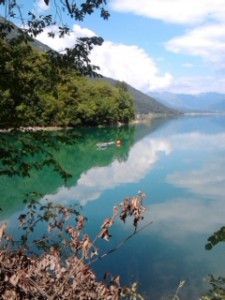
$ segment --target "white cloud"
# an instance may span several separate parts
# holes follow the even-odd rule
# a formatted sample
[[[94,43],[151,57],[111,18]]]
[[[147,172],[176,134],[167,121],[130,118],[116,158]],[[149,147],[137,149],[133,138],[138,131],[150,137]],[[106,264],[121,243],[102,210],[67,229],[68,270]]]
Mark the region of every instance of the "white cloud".
[[[172,52],[198,56],[202,57],[205,61],[209,61],[215,65],[216,63],[217,68],[225,68],[225,23],[217,23],[215,24],[210,24],[198,27],[198,28],[191,30],[184,35],[176,37],[172,39],[165,44],[166,48]]]
[[[92,63],[100,67],[100,72],[103,76],[114,78],[114,79],[124,81],[138,89],[146,92],[163,88],[167,88],[170,84],[172,80],[172,74],[166,73],[161,76],[158,74],[159,72],[153,59],[142,49],[133,45],[117,44],[107,41],[101,46],[96,46],[93,50],[90,56]],[[59,52],[63,52],[67,48],[73,47],[78,37],[86,36],[89,37],[97,35],[94,32],[86,28],[83,28],[78,25],[74,25],[71,33],[63,38],[59,38],[58,30],[58,26],[51,26],[48,30],[45,30],[37,37],[39,41],[49,46],[53,49]],[[54,39],[48,37],[48,31],[52,31],[56,34]]]
[[[94,49],[90,57],[93,63],[100,66],[102,74],[107,77],[111,77],[119,80],[124,81],[136,88],[145,92],[151,91],[156,89],[165,88],[169,86],[172,80],[172,74],[166,73],[160,76],[159,71],[153,59],[142,49],[137,46],[131,45],[120,44],[116,44],[111,42],[104,42],[103,45]]]
[[[37,12],[44,11],[45,11],[49,9],[50,8],[51,0],[48,6],[46,4],[44,1],[45,0],[36,0],[34,4],[35,8],[35,10],[39,11]]]
[[[77,38],[82,37],[91,37],[96,35],[94,32],[86,28],[82,28],[82,27],[76,24],[77,25],[73,25],[73,26],[70,33],[63,38],[59,38],[59,30],[57,25],[53,26],[50,26],[46,29],[40,34],[37,37],[38,40],[47,45],[53,49],[59,52],[63,52],[66,48],[71,48],[75,45]],[[55,33],[55,37],[51,39],[48,35],[49,31]]]
[[[107,41],[101,46],[96,46],[93,50],[90,56],[92,63],[100,67],[100,72],[102,75],[126,82],[136,88],[144,92],[147,92],[157,90],[165,90],[177,93],[196,93],[210,91],[218,91],[225,92],[225,78],[219,76],[215,81],[215,74],[212,76],[190,76],[192,77],[183,76],[175,79],[170,73],[165,73],[161,75],[154,60],[142,49],[137,46],[132,45],[118,44]],[[48,31],[44,30],[38,37],[41,42],[48,45],[53,49],[59,52],[63,52],[67,48],[73,47],[78,37],[87,36],[89,37],[97,35],[92,31],[78,25],[74,25],[71,33],[63,38],[59,38],[57,26],[51,26]],[[197,49],[200,56],[201,45],[199,46],[199,50],[194,42],[187,42],[190,38],[188,35],[187,40],[184,36],[170,41],[166,45],[171,51],[197,53]],[[202,50],[203,53],[211,59],[214,57],[215,60],[220,57],[218,52],[216,56],[216,47],[214,47],[215,56],[211,56]],[[47,32],[52,31],[56,34],[55,38],[49,38]],[[196,48],[196,51],[191,52],[191,45],[193,45],[193,49]],[[225,56],[225,50],[221,57],[221,58]]]
[[[130,0],[114,0],[110,2],[113,9],[120,11],[128,12],[175,23],[181,23],[190,27],[183,35],[177,36],[162,44],[167,50],[181,56],[186,55],[200,57],[208,70],[214,72],[209,75],[195,75],[189,76],[185,75],[175,78],[170,71],[161,72],[157,64],[160,63],[157,58],[153,59],[145,50],[135,45],[120,44],[109,41],[105,41],[102,46],[94,48],[90,56],[92,63],[99,66],[102,75],[126,82],[139,90],[147,93],[154,91],[168,91],[176,93],[196,93],[216,91],[225,92],[225,79],[221,71],[225,70],[225,25],[223,17],[224,11],[224,0],[218,0],[216,3],[211,0],[200,0],[196,1],[176,0],[171,1],[165,0],[142,0],[138,1]],[[49,38],[46,31],[45,31],[37,38],[52,48],[62,53],[65,48],[69,48],[73,47],[78,36],[92,36],[97,34],[87,28],[83,28],[78,25],[74,25],[70,34],[63,39],[58,37],[56,25],[50,29],[57,33],[54,39]],[[189,64],[181,64],[179,68],[188,68],[194,71],[197,67],[201,68],[196,61],[194,66],[189,58]],[[43,0],[39,2],[43,4]]]
[[[224,4],[224,0],[197,0],[188,0],[190,1],[182,0],[138,0],[111,0],[111,5],[112,9],[122,12],[130,12],[134,14],[141,15],[147,17],[158,19],[168,22],[182,24],[188,24],[192,25],[195,23],[199,23],[209,18],[213,20],[224,20],[225,15]]]
[[[164,43],[166,49],[177,54],[181,59],[183,54],[191,56],[195,56],[201,58],[203,63],[209,70],[209,72],[213,72],[211,76],[192,77],[184,76],[170,80],[168,86],[161,87],[161,90],[165,90],[177,93],[195,93],[215,91],[225,92],[223,74],[219,73],[225,69],[225,19],[224,0],[220,0],[216,1],[212,0],[192,0],[188,1],[184,0],[142,0],[138,1],[134,0],[111,0],[111,6],[115,11],[130,13],[160,20],[164,22],[171,23],[183,26],[183,30],[186,30],[183,35],[177,36],[175,30],[173,38]],[[198,65],[199,69],[202,66]]]
[[[225,80],[224,76],[221,76],[221,74],[205,75],[200,76],[181,76],[173,80],[168,88],[163,90],[168,91],[175,93],[197,94],[207,92],[213,92],[218,91],[222,93],[225,93]]]

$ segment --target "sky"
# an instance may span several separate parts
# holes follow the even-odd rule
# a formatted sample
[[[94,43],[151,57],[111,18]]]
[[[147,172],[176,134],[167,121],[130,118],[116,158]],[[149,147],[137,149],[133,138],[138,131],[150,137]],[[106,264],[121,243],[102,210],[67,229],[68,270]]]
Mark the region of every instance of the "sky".
[[[211,92],[225,93],[225,0],[121,0],[109,0],[107,7],[111,15],[106,22],[99,17],[99,12],[87,17],[83,22],[76,22],[64,15],[63,20],[72,30],[71,34],[63,39],[49,39],[45,31],[37,38],[42,42],[61,52],[65,49],[73,46],[77,37],[97,35],[103,37],[104,41],[102,46],[94,48],[90,56],[92,63],[99,66],[102,75],[118,80],[124,81],[145,93],[166,92],[192,94]],[[41,13],[53,13],[53,7],[44,5],[44,0],[30,1],[32,12]],[[21,7],[25,9],[27,4],[23,3]],[[22,3],[26,1],[17,0]],[[51,29],[57,31],[56,27]]]

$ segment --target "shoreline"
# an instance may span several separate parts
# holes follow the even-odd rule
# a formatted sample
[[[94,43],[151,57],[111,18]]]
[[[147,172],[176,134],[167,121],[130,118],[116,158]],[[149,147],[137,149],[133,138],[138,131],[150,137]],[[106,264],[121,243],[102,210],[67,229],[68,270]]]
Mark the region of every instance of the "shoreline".
[[[157,118],[170,118],[186,116],[204,116],[215,115],[213,116],[220,115],[225,115],[225,112],[182,112],[184,113],[176,114],[161,114],[163,113],[138,114],[135,119],[128,123],[128,125],[131,124],[138,124],[147,122],[151,122],[153,120]],[[39,131],[56,131],[74,129],[78,129],[83,128],[86,126],[75,127],[67,126],[69,127],[55,126],[48,126],[44,127],[40,126],[28,126],[26,127],[25,126],[18,128],[14,128],[0,129],[0,133],[8,132],[12,132],[13,130],[17,130],[23,132],[30,131],[34,132]],[[110,126],[122,126],[127,124],[119,123],[115,125],[107,125]],[[106,127],[108,126],[98,125],[94,127]]]

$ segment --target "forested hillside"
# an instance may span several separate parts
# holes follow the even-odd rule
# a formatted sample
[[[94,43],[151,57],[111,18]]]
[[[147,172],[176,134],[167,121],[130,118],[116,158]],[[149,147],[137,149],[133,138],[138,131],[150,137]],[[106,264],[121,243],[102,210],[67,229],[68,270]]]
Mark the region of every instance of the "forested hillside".
[[[0,49],[1,53],[0,62],[0,70],[1,74],[0,87],[0,128],[24,126],[70,126],[74,127],[88,125],[88,126],[105,125],[121,123],[129,123],[138,114],[160,113],[161,114],[176,114],[176,111],[167,107],[145,94],[124,83],[108,78],[103,78],[100,80],[90,80],[90,77],[85,76],[85,72],[89,75],[93,71],[88,69],[84,72],[80,72],[79,67],[80,61],[76,62],[76,66],[56,53],[46,46],[34,39],[31,40],[28,35],[23,35],[14,24],[10,23],[5,27],[1,25],[0,30]],[[5,24],[5,19],[0,16],[0,24]],[[81,42],[78,46],[86,48],[85,42]],[[92,75],[97,75],[94,71]]]
[[[34,48],[19,35],[7,40],[5,32],[1,32],[0,37],[0,71],[1,75],[0,86],[0,128],[24,126],[71,126],[107,124],[115,124],[119,122],[127,123],[135,117],[133,99],[124,85],[112,86],[110,83],[98,81],[92,81],[86,77],[81,75],[73,65],[62,59],[58,56],[58,61],[54,56],[54,52],[41,51]]]
[[[179,114],[182,112],[180,112],[174,108],[171,108],[158,101],[154,98],[142,92],[127,84],[127,88],[130,93],[134,99],[135,110],[137,114],[165,114]],[[105,78],[103,79],[115,85],[117,81],[111,78]]]

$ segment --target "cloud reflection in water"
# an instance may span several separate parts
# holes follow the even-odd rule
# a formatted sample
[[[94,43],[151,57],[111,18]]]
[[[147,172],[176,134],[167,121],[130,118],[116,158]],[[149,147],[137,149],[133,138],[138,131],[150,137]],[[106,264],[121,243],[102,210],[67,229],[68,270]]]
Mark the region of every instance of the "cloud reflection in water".
[[[104,167],[95,167],[82,174],[75,187],[66,188],[68,187],[61,187],[55,195],[48,195],[44,196],[50,200],[68,202],[74,200],[78,201],[84,206],[88,201],[97,199],[105,190],[112,189],[120,184],[137,182],[145,176],[153,167],[159,156],[159,152],[163,152],[167,156],[172,150],[170,143],[163,139],[152,139],[147,137],[135,144],[131,150],[127,160],[122,162],[115,160],[111,165]]]

